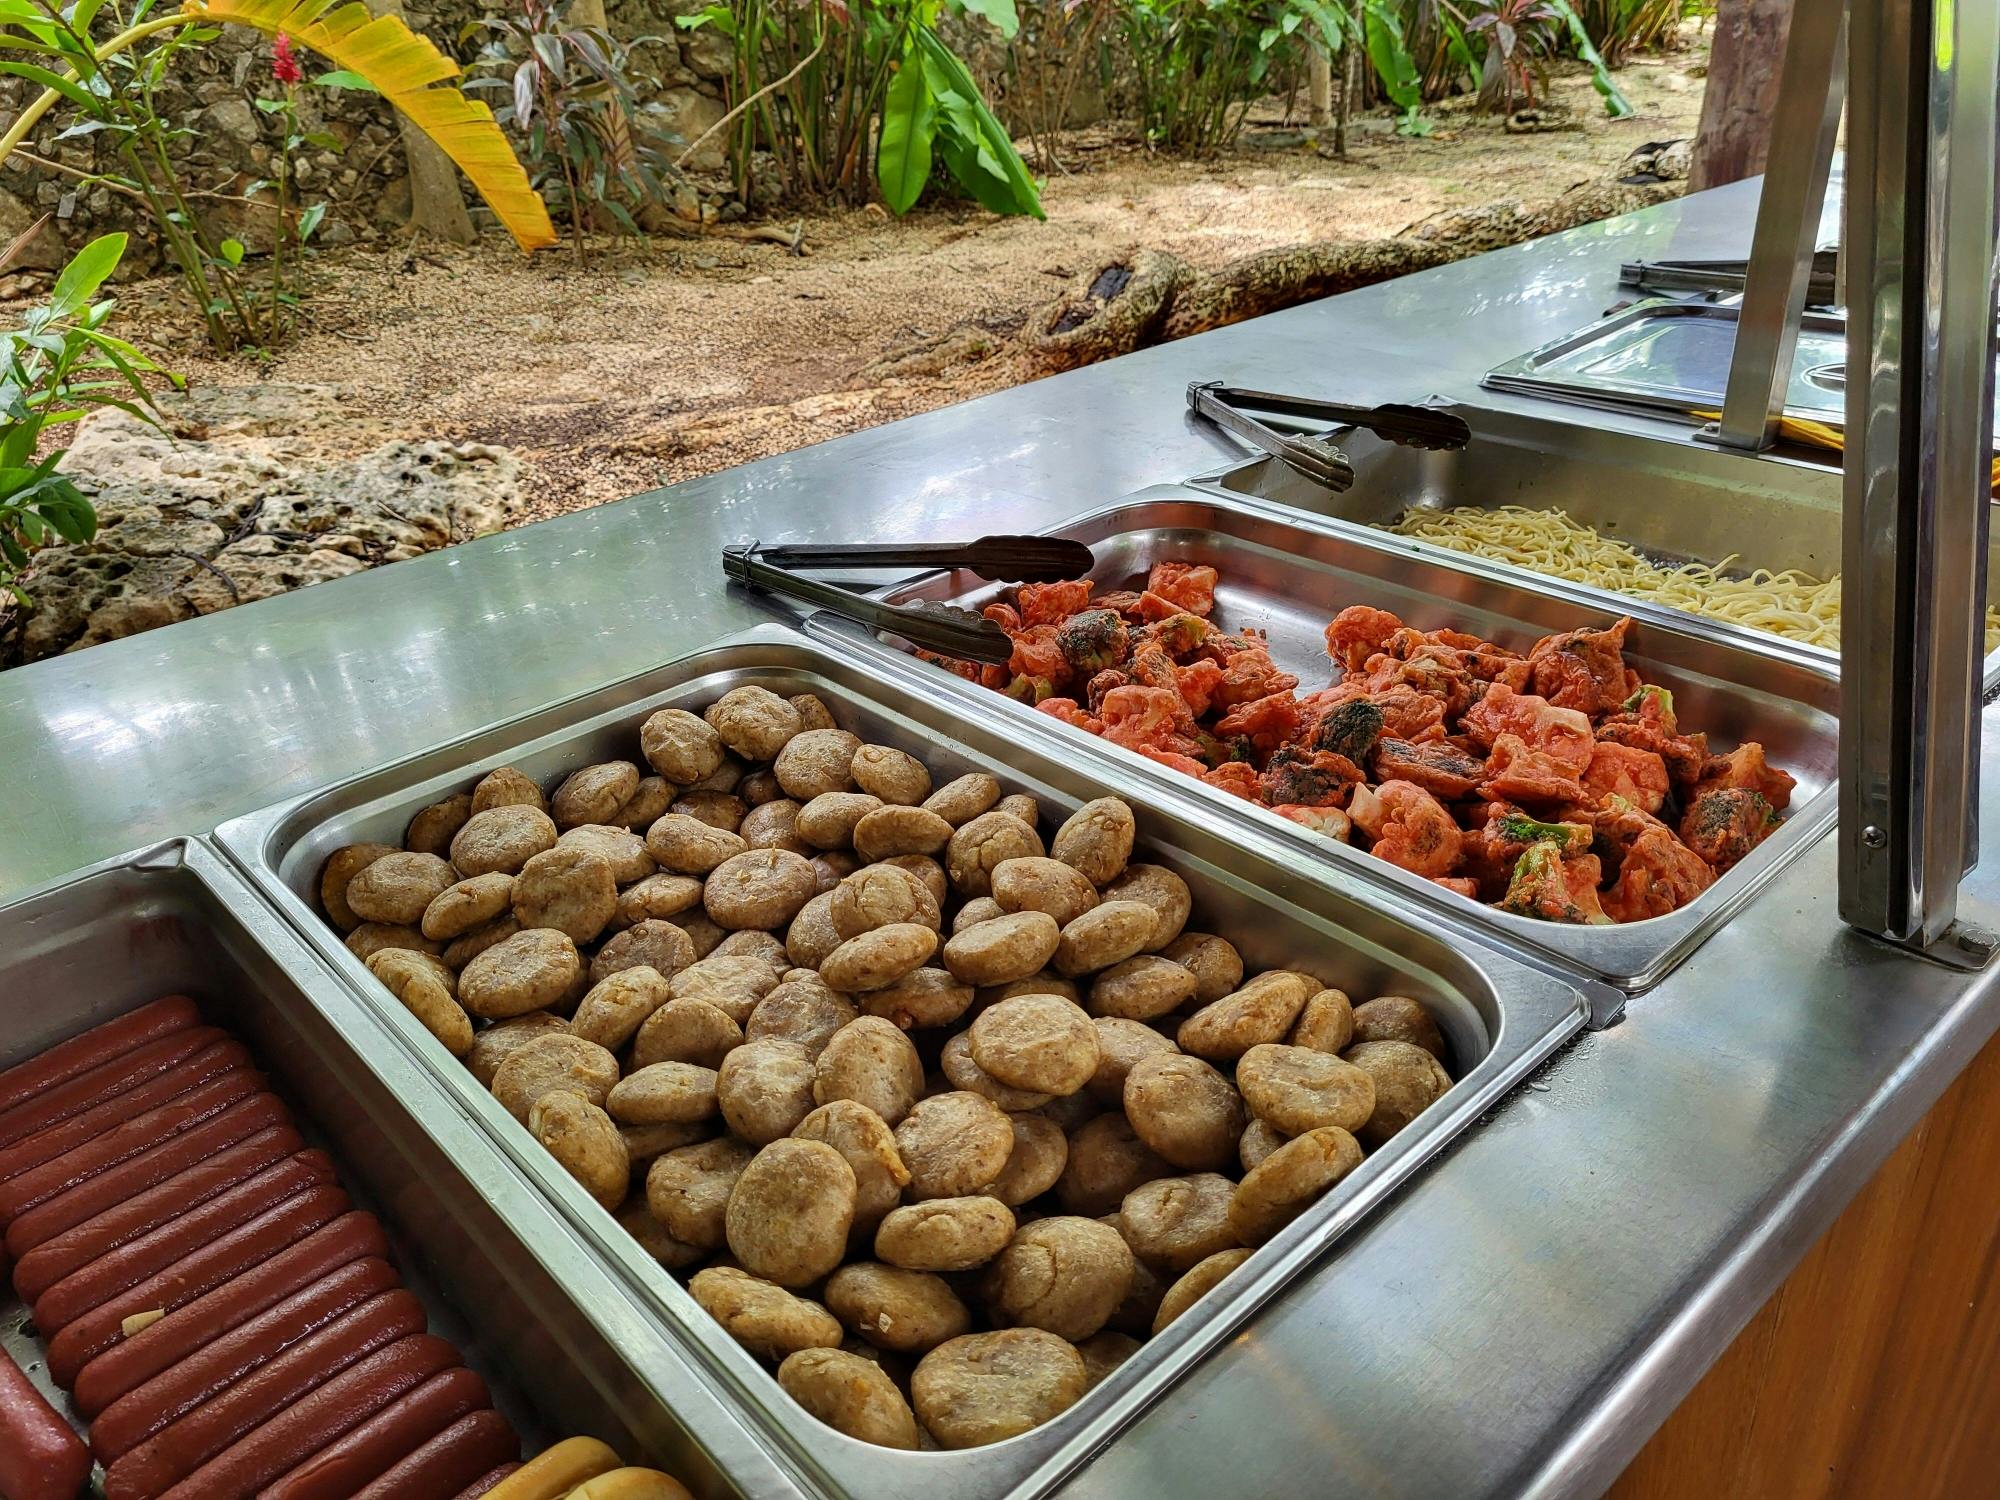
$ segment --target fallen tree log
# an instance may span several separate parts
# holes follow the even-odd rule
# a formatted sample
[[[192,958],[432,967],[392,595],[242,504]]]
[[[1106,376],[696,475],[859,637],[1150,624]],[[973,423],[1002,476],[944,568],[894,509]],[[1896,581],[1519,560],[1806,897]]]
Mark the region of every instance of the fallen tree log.
[[[1177,257],[1157,250],[1132,250],[1080,276],[1067,291],[1029,317],[1020,342],[1026,356],[1046,370],[1060,370],[1120,355],[1151,344],[1191,336],[1320,298],[1356,289],[1668,200],[1683,193],[1689,152],[1685,141],[1652,143],[1632,153],[1615,179],[1581,184],[1550,203],[1533,208],[1515,199],[1435,215],[1388,239],[1318,241],[1252,254],[1206,274],[1195,271]]]

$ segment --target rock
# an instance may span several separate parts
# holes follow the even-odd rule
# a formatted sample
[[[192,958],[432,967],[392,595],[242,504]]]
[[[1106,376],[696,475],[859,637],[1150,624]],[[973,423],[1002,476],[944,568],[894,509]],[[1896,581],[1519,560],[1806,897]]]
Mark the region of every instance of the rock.
[[[266,490],[256,528],[260,533],[314,536],[338,531],[384,551],[407,547],[430,550],[501,529],[521,508],[518,460],[505,450],[481,445],[456,445],[433,442],[396,442],[354,459],[277,483]]]
[[[366,570],[367,562],[323,547],[298,550],[272,536],[252,536],[225,548],[210,561],[210,568],[199,569],[185,584],[182,592],[195,609],[206,614]]]
[[[726,111],[721,101],[690,88],[667,93],[649,111],[660,130],[674,142],[670,155],[676,159],[722,119]],[[724,149],[725,133],[719,131],[698,148],[685,164],[688,169],[698,171],[720,171],[726,164]]]
[[[61,235],[50,226],[26,245],[12,263],[12,269],[57,269],[63,264],[64,252]],[[10,191],[0,189],[0,248],[11,243],[30,228],[41,216],[40,211],[23,202]]]
[[[79,425],[64,466],[99,508],[99,533],[89,545],[44,550],[22,581],[35,607],[0,623],[0,665],[48,656],[397,561],[503,528],[524,511],[519,460],[504,447],[391,438],[381,422],[355,417],[338,387],[275,382],[237,387],[210,387],[160,398],[161,432],[116,410],[97,411]]]
[[[200,114],[198,128],[204,133],[217,134],[240,145],[246,145],[257,140],[260,134],[257,116],[250,103],[239,97],[222,98],[209,106]]]

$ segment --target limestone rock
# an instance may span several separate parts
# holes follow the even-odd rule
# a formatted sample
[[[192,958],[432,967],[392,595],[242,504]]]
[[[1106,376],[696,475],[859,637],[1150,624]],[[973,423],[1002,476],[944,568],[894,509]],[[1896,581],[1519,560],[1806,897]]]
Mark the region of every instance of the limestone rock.
[[[322,548],[297,549],[274,537],[258,534],[224,548],[210,561],[210,568],[199,569],[183,586],[182,592],[194,609],[205,615],[368,569],[367,562],[344,553]]]

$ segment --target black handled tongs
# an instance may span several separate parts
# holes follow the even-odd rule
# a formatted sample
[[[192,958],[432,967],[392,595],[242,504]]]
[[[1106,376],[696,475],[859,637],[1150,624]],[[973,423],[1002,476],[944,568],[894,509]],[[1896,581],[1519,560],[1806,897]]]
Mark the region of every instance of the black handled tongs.
[[[1739,259],[1698,259],[1688,260],[1637,261],[1620,264],[1620,283],[1642,290],[1665,293],[1700,293],[1716,295],[1742,295],[1747,281],[1748,261]],[[1830,249],[1815,251],[1807,289],[1807,306],[1818,307],[1838,306],[1838,251]]]
[[[764,545],[755,541],[723,548],[724,573],[751,588],[785,596],[823,608],[874,629],[900,635],[921,648],[962,659],[1003,665],[1012,656],[1013,642],[999,625],[964,607],[938,602],[893,605],[805,574],[803,570],[908,567],[964,570],[989,581],[1046,582],[1088,576],[1095,564],[1088,546],[1067,538],[997,534],[973,542],[900,545]]]
[[[1215,382],[1196,382],[1187,388],[1190,409],[1244,438],[1311,481],[1338,493],[1353,485],[1353,469],[1344,452],[1327,435],[1296,426],[1302,422],[1363,429],[1398,445],[1432,450],[1464,448],[1471,440],[1470,428],[1458,415],[1434,408],[1401,403],[1365,407],[1228,386]],[[1280,422],[1271,422],[1252,412],[1275,416]]]

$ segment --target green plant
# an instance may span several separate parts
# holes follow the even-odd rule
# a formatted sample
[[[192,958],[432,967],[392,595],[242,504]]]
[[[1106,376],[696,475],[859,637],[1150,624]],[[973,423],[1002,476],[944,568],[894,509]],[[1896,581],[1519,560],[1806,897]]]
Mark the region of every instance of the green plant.
[[[1711,17],[1715,10],[1715,0],[1581,0],[1575,8],[1586,35],[1610,66],[1622,66],[1636,51],[1660,49],[1672,43],[1682,20]]]
[[[127,7],[123,0],[0,0],[0,70],[44,89],[0,136],[0,162],[14,154],[49,110],[66,104],[76,117],[57,137],[103,136],[123,170],[96,174],[37,159],[46,168],[70,171],[144,203],[218,350],[268,343],[275,337],[269,307],[245,291],[240,244],[233,252],[209,230],[193,205],[199,200],[256,198],[192,191],[183,184],[176,163],[188,133],[175,128],[159,113],[157,91],[184,53],[216,38],[223,22],[284,36],[333,60],[349,76],[360,76],[437,142],[461,167],[525,250],[554,242],[547,213],[489,112],[440,82],[457,74],[456,66],[397,19],[372,16],[363,4],[319,0],[186,0],[177,11],[149,0]]]
[[[1059,135],[1068,124],[1077,89],[1084,77],[1100,69],[1105,34],[1118,9],[1119,0],[1031,0],[1023,9],[1017,45],[1009,49],[1007,98],[1010,112],[1026,130],[1040,167],[1066,172],[1058,152]]]
[[[94,507],[70,479],[57,471],[67,449],[44,446],[49,429],[78,420],[92,408],[115,407],[150,422],[151,398],[143,376],[158,373],[156,365],[135,347],[103,330],[116,304],[112,299],[93,300],[124,254],[128,236],[118,232],[95,239],[78,251],[59,274],[47,303],[27,311],[19,327],[8,331],[5,368],[0,373],[0,591],[25,604],[30,602],[15,580],[35,549],[57,540],[79,545],[95,536],[97,521]]]
[[[682,27],[712,26],[732,41],[728,152],[739,194],[752,195],[752,173],[761,153],[768,153],[780,197],[865,199],[878,184],[885,202],[898,214],[911,207],[940,164],[953,184],[995,212],[1041,216],[1038,192],[1005,131],[989,110],[964,64],[935,34],[942,0],[717,0],[700,11],[676,19]],[[965,9],[991,20],[1009,37],[1019,28],[1013,0],[962,0]]]
[[[1261,41],[1268,30],[1282,26],[1282,0],[1123,0],[1120,22],[1136,74],[1141,127],[1148,141],[1170,150],[1206,155],[1232,144],[1269,68],[1270,50]]]
[[[678,176],[663,136],[645,126],[630,71],[630,49],[599,27],[570,24],[571,0],[521,0],[520,14],[471,22],[464,35],[486,30],[496,34],[477,65],[507,75],[474,80],[468,87],[506,89],[509,100],[494,112],[497,121],[521,134],[533,184],[547,197],[554,196],[570,217],[578,257],[584,257],[584,231],[599,226],[639,234],[632,207],[668,203],[664,181]]]
[[[1560,17],[1544,0],[1487,0],[1467,24],[1467,31],[1484,39],[1485,49],[1478,94],[1482,108],[1506,115],[1535,104],[1537,82],[1546,80],[1545,61],[1553,46],[1553,25]]]

